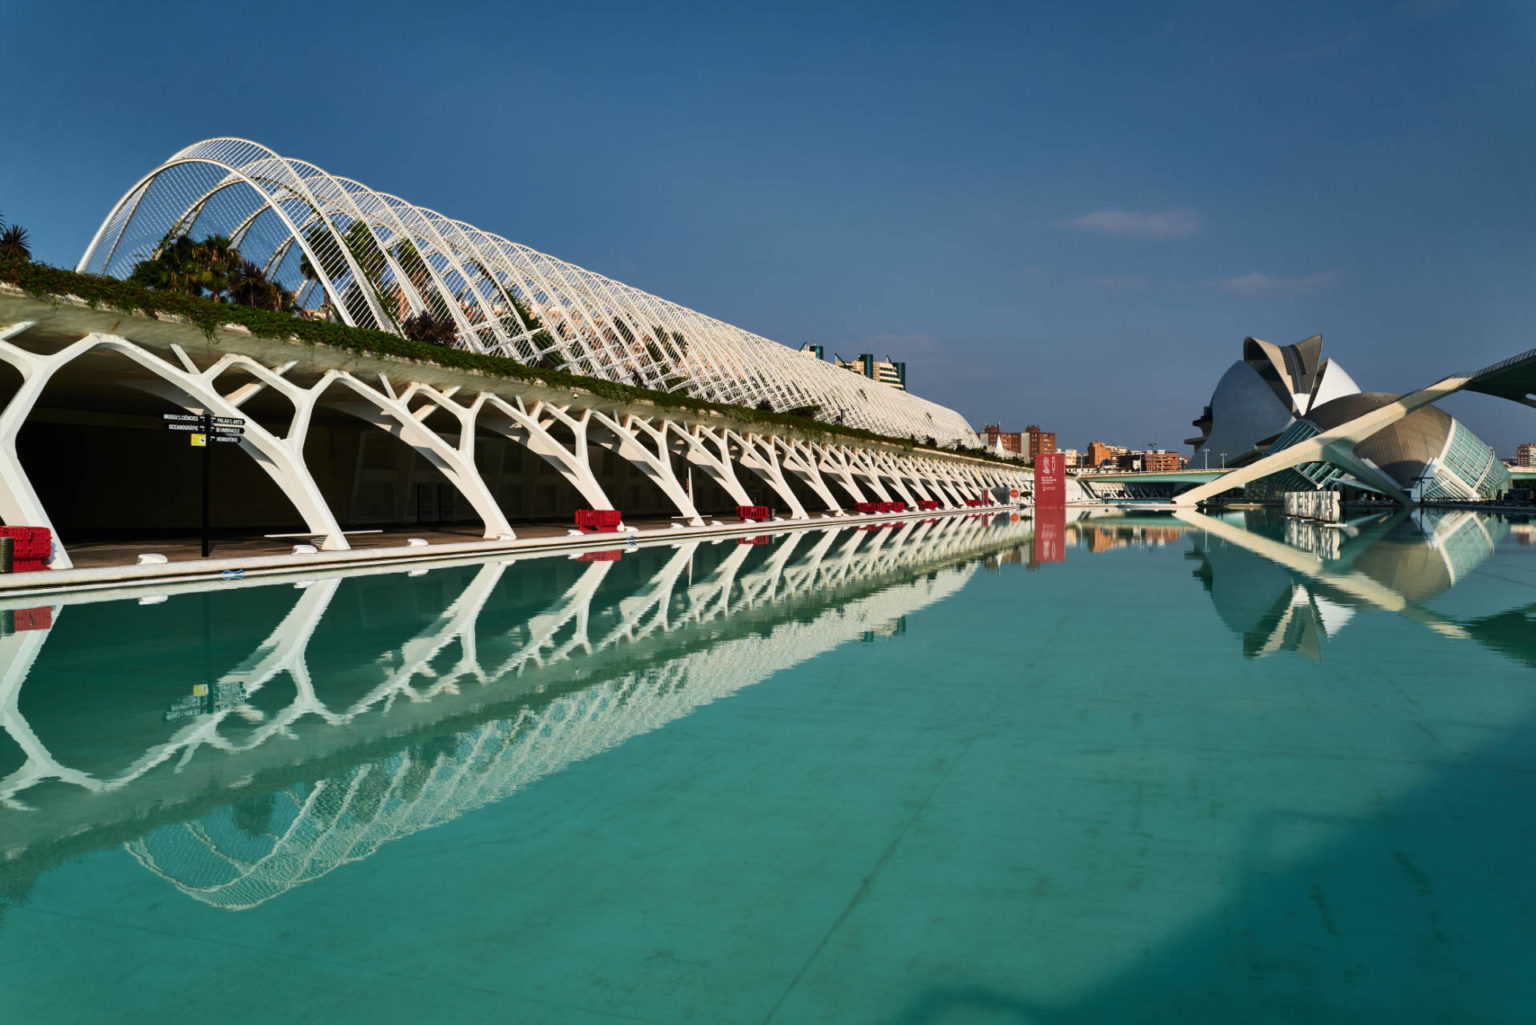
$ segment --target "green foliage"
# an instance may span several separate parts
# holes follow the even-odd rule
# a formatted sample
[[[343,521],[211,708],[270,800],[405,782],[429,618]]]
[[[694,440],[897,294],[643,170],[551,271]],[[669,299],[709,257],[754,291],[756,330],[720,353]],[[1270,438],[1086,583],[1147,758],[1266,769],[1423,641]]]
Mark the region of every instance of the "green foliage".
[[[263,268],[252,261],[241,259],[230,274],[229,299],[232,303],[278,312],[291,312],[294,306],[293,296],[277,283],[268,278]]]
[[[165,239],[154,255],[136,264],[129,278],[130,282],[149,288],[178,292],[194,296],[206,294],[216,299],[221,297],[227,292],[241,262],[241,255],[226,236],[211,235],[194,242],[187,234]]]
[[[0,220],[0,258],[6,258],[25,261],[30,259],[30,244],[27,229],[19,225],[6,226]]]
[[[457,338],[456,327],[449,318],[435,316],[429,312],[423,311],[406,319],[402,325],[404,336],[410,340],[440,346],[452,346]]]
[[[679,393],[637,387],[551,368],[529,366],[512,359],[413,340],[384,332],[355,328],[328,321],[310,320],[250,306],[228,304],[180,291],[152,289],[115,278],[84,274],[0,255],[0,279],[36,297],[76,296],[93,308],[108,308],[131,314],[179,316],[200,328],[211,341],[221,325],[239,325],[259,337],[298,341],[381,358],[431,364],[559,389],[580,390],[617,404],[650,403],[662,409],[715,414],[746,424],[781,427],[810,435],[827,435],[894,445],[912,451],[916,439],[892,437],[849,426],[830,424],[805,417],[707,401]],[[971,458],[1016,465],[997,457],[967,451]]]

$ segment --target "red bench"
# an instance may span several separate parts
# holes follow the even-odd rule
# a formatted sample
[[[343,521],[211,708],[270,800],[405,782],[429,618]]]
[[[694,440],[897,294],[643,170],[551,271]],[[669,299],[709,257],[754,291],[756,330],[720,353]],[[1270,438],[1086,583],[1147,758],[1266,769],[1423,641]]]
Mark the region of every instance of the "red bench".
[[[586,532],[614,532],[620,529],[622,522],[622,511],[614,509],[605,510],[579,509],[575,511],[575,523],[576,527]]]
[[[769,520],[772,514],[769,507],[761,505],[741,505],[736,507],[736,515],[744,522],[761,522]]]

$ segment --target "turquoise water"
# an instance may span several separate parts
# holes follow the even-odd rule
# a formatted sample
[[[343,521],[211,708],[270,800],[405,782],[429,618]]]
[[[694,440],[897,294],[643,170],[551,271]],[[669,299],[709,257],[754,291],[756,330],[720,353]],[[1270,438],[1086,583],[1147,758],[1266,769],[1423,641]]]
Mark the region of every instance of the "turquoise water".
[[[1110,519],[1066,524],[1064,562],[1037,562],[1030,524],[976,519],[631,550],[588,561],[560,557],[270,584],[227,582],[202,591],[99,599],[17,616],[0,652],[0,1015],[8,1022],[644,1022],[667,1023],[1528,1022],[1535,1016],[1536,551],[1530,526],[1460,514],[1367,520],[1337,532],[1236,513],[1222,520]]]

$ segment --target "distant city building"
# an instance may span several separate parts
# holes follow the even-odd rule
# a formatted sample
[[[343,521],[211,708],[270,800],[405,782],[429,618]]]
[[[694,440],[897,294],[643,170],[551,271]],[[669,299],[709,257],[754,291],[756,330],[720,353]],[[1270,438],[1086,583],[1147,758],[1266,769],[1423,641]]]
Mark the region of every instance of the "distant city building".
[[[852,371],[872,380],[876,380],[903,391],[907,391],[906,372],[906,363],[887,360],[877,361],[871,353],[860,354],[852,360],[844,360],[839,356],[834,360],[838,367]]]
[[[1081,455],[1079,451],[1075,449],[1063,449],[1059,452],[1063,455],[1066,468],[1078,468],[1081,464]]]
[[[1517,449],[1516,466],[1524,468],[1536,467],[1536,442],[1520,444]]]
[[[800,351],[812,355],[819,361],[825,360],[825,351],[824,346],[812,343],[805,343],[800,347]]]
[[[1000,425],[996,424],[985,425],[981,433],[982,439],[989,451],[997,451],[1001,442],[1002,451],[1018,454],[1023,454],[1023,434],[1019,432],[1008,432],[1002,431]]]
[[[1044,431],[1036,425],[1029,425],[1024,432],[1028,437],[1028,442],[1026,454],[1031,459],[1043,454],[1052,454],[1056,452],[1056,436],[1054,432]]]
[[[1111,463],[1115,462],[1118,454],[1117,447],[1096,441],[1089,443],[1084,466],[1097,469],[1107,462]]]
[[[1176,453],[1159,450],[1142,453],[1142,470],[1149,472],[1167,472],[1181,470],[1182,458]]]

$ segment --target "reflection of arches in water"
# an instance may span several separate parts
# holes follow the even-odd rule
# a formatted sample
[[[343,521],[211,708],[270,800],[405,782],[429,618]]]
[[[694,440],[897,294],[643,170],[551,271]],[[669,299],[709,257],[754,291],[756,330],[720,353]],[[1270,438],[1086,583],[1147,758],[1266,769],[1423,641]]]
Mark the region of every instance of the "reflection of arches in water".
[[[311,644],[342,581],[333,577],[302,587],[291,611],[248,659],[218,680],[218,689],[237,697],[179,727],[168,741],[154,745],[118,778],[96,779],[53,762],[41,747],[20,770],[0,780],[0,798],[19,809],[39,782],[66,781],[105,795],[130,788],[157,766],[184,766],[203,749],[232,758],[283,758],[286,738],[303,739],[307,755],[317,737],[334,736],[333,751],[366,741],[383,729],[398,733],[403,711],[428,724],[457,714],[487,685],[553,688],[553,696],[457,734],[424,743],[278,791],[258,807],[249,791],[233,806],[153,833],[128,845],[134,856],[196,897],[222,906],[247,907],[371,852],[390,839],[425,829],[499,799],[568,764],[665,725],[698,707],[954,592],[975,569],[971,557],[1024,541],[1026,526],[954,517],[868,532],[844,528],[789,533],[772,546],[721,545],[714,568],[690,579],[699,541],[675,546],[656,573],[618,592],[604,587],[621,563],[591,562],[544,610],[518,623],[518,642],[508,652],[483,655],[481,612],[511,563],[485,563],[431,625],[395,648],[376,685],[339,706],[318,697],[308,663]],[[278,679],[292,682],[294,700],[252,722],[252,700]],[[602,680],[578,692],[558,693],[582,674]],[[12,715],[3,724],[13,736],[24,735],[27,723]],[[13,699],[27,671],[14,672]],[[929,575],[903,581],[915,570]]]
[[[1296,651],[1319,661],[1323,642],[1346,627],[1359,607],[1391,610],[1455,638],[1474,635],[1469,628],[1422,606],[1463,579],[1485,561],[1510,528],[1504,520],[1466,511],[1423,510],[1334,531],[1329,544],[1286,544],[1198,514],[1180,513],[1181,518],[1205,531],[1193,535],[1192,557],[1200,563],[1194,574],[1203,583],[1226,627],[1242,638],[1245,657],[1257,657],[1281,650]],[[1296,541],[1298,532],[1285,524],[1287,541]]]

